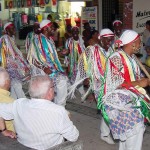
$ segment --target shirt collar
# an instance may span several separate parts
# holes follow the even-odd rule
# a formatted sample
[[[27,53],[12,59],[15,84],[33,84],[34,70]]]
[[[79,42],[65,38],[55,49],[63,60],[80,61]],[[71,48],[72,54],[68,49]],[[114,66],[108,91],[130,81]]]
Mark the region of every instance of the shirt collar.
[[[10,92],[6,90],[0,88],[0,93],[6,96],[10,96]]]

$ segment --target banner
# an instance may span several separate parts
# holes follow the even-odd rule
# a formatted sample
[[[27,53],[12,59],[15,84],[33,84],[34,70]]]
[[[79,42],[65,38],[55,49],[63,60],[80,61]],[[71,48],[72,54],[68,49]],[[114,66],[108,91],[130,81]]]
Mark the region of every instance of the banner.
[[[17,8],[24,7],[29,7],[36,6],[34,7],[45,6],[52,6],[52,10],[55,12],[57,12],[57,1],[59,0],[4,0],[5,2],[5,9]]]
[[[145,24],[147,20],[150,20],[150,4],[149,6],[150,0],[146,0],[142,1],[143,0],[133,0],[133,30],[134,30],[141,34],[142,35],[145,28]]]
[[[89,22],[90,25],[92,30],[95,30],[93,29],[97,30],[98,29],[98,25],[97,12],[97,7],[96,6],[94,7],[82,7],[81,16],[81,34],[83,30],[83,25],[85,22]]]

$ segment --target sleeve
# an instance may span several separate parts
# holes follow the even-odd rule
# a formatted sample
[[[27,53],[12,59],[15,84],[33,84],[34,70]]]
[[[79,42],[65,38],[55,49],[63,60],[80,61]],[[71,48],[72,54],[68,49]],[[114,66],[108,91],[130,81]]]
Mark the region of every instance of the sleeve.
[[[74,127],[73,123],[69,118],[67,111],[64,109],[63,108],[62,114],[60,128],[60,134],[62,134],[64,138],[68,140],[69,141],[74,142],[78,139],[79,133],[79,132],[75,126]]]
[[[13,103],[5,104],[7,103],[0,103],[0,117],[1,117],[6,120],[10,120],[14,119],[13,110]]]

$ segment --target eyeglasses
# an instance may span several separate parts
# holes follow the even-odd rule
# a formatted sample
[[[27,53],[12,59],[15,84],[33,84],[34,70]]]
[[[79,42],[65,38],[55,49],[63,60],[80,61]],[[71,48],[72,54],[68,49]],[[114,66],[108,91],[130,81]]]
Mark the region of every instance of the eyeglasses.
[[[54,88],[56,86],[54,85],[53,85],[48,88]]]

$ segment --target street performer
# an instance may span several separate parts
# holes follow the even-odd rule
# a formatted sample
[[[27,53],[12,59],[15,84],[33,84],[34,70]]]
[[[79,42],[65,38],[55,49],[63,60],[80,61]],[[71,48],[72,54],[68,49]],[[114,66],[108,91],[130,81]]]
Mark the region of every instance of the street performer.
[[[87,47],[87,48],[80,57],[79,59],[78,70],[77,76],[75,82],[71,88],[70,87],[70,92],[72,95],[73,96],[74,91],[77,85],[81,83],[85,80],[89,79],[90,83],[90,88],[94,93],[96,101],[98,101],[99,93],[99,92],[102,86],[103,88],[104,82],[105,68],[107,59],[111,56],[114,51],[113,50],[111,47],[112,42],[114,39],[114,34],[110,29],[106,28],[104,29],[102,29],[100,33],[100,45],[98,44],[93,45],[95,46],[91,46]],[[114,143],[110,135],[110,131],[109,128],[104,121],[102,117],[100,128],[101,134],[101,139],[103,140],[109,144],[114,144]],[[88,94],[87,92],[85,95]]]
[[[144,116],[150,121],[150,106],[148,102],[149,98],[143,88],[150,85],[149,79],[142,77],[141,73],[137,59],[134,54],[139,52],[141,44],[140,35],[131,29],[124,31],[119,40],[120,47],[121,45],[123,50],[114,53],[108,60],[106,67],[105,76],[106,74],[104,89],[100,91],[100,97],[104,94],[102,101],[101,106],[102,113],[105,120],[109,125],[112,134],[114,139],[119,139],[120,143],[119,146],[119,150],[130,150],[128,149],[137,150],[141,150],[142,148],[143,134],[145,130],[144,121]]]
[[[1,66],[5,68],[8,72],[10,76],[11,80],[11,96],[15,99],[21,98],[25,97],[24,91],[22,89],[22,83],[26,81],[30,76],[30,70],[29,66],[23,56],[21,51],[19,50],[15,41],[15,36],[16,32],[15,31],[15,27],[13,23],[11,22],[9,22],[4,25],[5,34],[1,37],[0,42],[0,48],[1,62]]]
[[[77,26],[73,26],[71,32],[72,30],[72,37],[67,40],[65,44],[66,52],[64,49],[63,54],[65,54],[69,55],[69,67],[68,65],[69,72],[69,76],[72,84],[73,84],[76,77],[77,72],[78,60],[80,56],[85,49],[84,42],[82,38],[79,34],[79,28]]]
[[[28,52],[27,59],[29,63],[32,67],[32,65],[34,66],[33,68],[37,70],[37,76],[38,74],[42,75],[47,74],[54,80],[56,86],[56,90],[55,88],[57,94],[55,99],[54,100],[55,103],[60,105],[65,106],[66,105],[67,89],[67,78],[64,74],[64,71],[59,60],[54,42],[51,37],[53,30],[53,24],[51,21],[47,20],[43,20],[40,24],[41,33],[35,37],[32,43]]]

